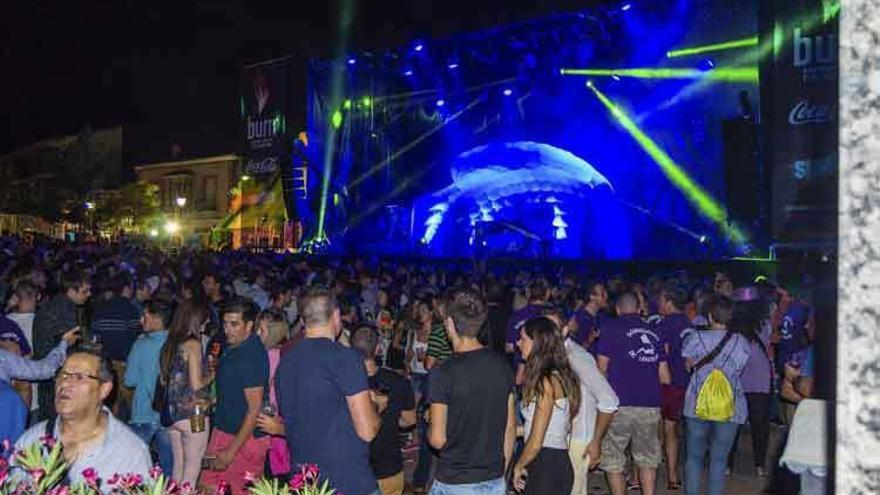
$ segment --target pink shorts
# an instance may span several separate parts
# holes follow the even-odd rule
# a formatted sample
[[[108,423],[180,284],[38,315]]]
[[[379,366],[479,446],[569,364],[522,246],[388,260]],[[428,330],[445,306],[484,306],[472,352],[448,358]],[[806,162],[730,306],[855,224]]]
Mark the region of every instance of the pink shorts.
[[[217,471],[203,470],[199,483],[204,486],[208,493],[215,493],[221,482],[225,481],[229,486],[229,495],[246,495],[245,481],[246,473],[250,473],[257,479],[263,476],[266,456],[269,447],[270,437],[266,436],[259,438],[251,438],[244,443],[236,454],[233,461],[225,471]],[[234,436],[214,428],[207,448],[206,456],[212,456],[232,443]]]

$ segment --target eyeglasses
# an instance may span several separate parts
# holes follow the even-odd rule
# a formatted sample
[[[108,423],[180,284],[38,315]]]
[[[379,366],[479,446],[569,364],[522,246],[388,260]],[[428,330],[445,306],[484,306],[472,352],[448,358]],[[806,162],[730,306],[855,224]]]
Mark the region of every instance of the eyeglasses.
[[[93,375],[87,373],[79,372],[74,372],[60,371],[56,376],[56,381],[61,382],[70,380],[76,383],[80,383],[84,382],[89,379],[101,382],[101,378],[99,376]]]

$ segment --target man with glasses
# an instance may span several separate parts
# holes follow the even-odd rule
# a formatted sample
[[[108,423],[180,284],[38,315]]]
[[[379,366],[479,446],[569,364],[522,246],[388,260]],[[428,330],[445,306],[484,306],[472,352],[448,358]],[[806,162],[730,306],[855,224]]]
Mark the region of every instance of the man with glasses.
[[[24,449],[45,437],[60,441],[63,447],[63,456],[69,464],[68,477],[72,484],[84,482],[83,471],[92,467],[102,481],[101,490],[108,493],[113,487],[108,485],[108,480],[115,474],[137,474],[148,480],[151,464],[150,454],[146,444],[122,422],[115,418],[103,403],[113,389],[113,377],[110,365],[97,349],[85,347],[71,351],[55,378],[54,407],[58,416],[53,420],[40,422],[26,431],[15,444],[16,450]],[[17,469],[16,475],[24,475]]]

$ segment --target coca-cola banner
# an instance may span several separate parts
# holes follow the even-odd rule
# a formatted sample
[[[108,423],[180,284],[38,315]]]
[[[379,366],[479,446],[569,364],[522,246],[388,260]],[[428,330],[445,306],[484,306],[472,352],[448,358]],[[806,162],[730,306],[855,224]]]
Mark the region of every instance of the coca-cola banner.
[[[836,237],[837,181],[838,45],[837,9],[832,3],[821,0],[773,0],[761,2],[761,46],[767,48],[761,61],[761,91],[764,155],[771,182],[772,214],[772,233],[777,243],[801,243],[824,242]]]
[[[242,94],[240,102],[244,145],[244,173],[259,180],[272,179],[278,171],[285,152],[286,121],[285,112],[287,105],[287,80],[285,67],[283,63],[265,64],[245,68]]]

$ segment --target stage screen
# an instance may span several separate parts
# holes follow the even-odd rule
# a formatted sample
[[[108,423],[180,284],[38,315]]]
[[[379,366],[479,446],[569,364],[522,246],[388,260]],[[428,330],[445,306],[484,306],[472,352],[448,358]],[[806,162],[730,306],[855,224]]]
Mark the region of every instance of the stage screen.
[[[455,258],[475,256],[563,259],[715,259],[749,253],[757,240],[754,225],[729,222],[723,128],[732,120],[755,126],[758,112],[758,25],[756,1],[662,0],[613,4],[600,9],[561,13],[525,23],[441,39],[419,39],[392,50],[351,50],[340,59],[313,61],[310,68],[308,162],[310,173],[309,194],[314,216],[307,230],[320,229],[336,251],[361,254],[396,254]],[[727,163],[727,167],[757,167],[758,148],[745,152],[745,163]]]

